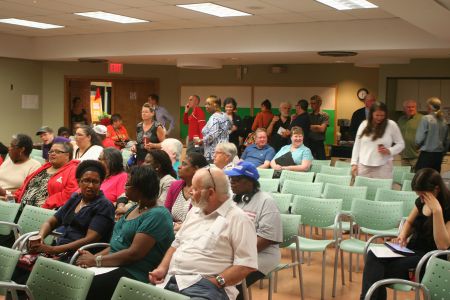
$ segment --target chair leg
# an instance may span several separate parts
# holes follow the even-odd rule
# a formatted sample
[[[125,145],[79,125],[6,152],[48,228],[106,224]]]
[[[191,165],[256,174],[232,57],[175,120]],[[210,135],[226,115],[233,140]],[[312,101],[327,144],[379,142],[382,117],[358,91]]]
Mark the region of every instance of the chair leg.
[[[342,285],[345,286],[345,279],[344,262],[344,253],[341,249],[340,251],[341,261],[341,275]]]
[[[349,281],[352,282],[352,253],[349,253]]]
[[[302,268],[300,263],[297,264],[298,268],[299,278],[299,283],[301,298],[301,300],[304,300],[304,294],[303,281],[302,272]],[[298,261],[300,257],[299,253],[298,252],[297,257]]]
[[[395,290],[393,290],[393,300],[397,300],[397,291]]]
[[[252,300],[252,290],[251,286],[249,287],[248,288],[248,300]]]
[[[339,253],[339,247],[337,244],[335,247],[335,257],[334,261],[333,278],[333,284],[332,293],[332,297],[335,297],[336,290],[337,274],[338,263]]]
[[[277,289],[278,277],[278,272],[279,271],[275,272],[274,285],[274,293],[277,293]]]
[[[293,250],[291,250],[291,260],[293,264],[295,260],[295,251]],[[292,266],[293,274],[294,279],[296,276],[296,274],[295,265]]]
[[[322,269],[322,275],[321,292],[321,300],[324,300],[325,284],[325,276],[326,258],[326,251],[327,250],[323,251]]]
[[[268,300],[272,300],[273,290],[273,286],[274,284],[273,279],[273,275],[271,274],[270,273],[268,277],[269,283],[268,296]]]

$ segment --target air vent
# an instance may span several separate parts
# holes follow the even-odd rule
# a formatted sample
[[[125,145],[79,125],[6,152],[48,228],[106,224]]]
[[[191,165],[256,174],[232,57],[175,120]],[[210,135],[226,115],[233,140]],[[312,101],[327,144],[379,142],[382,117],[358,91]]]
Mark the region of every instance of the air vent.
[[[180,57],[178,58],[177,59],[177,67],[181,68],[190,69],[220,69],[222,68],[222,64],[221,60],[212,58],[194,57]]]
[[[79,58],[78,61],[80,62],[97,63],[106,63],[109,61],[105,59],[91,58]]]
[[[359,53],[356,52],[348,51],[322,51],[318,52],[318,55],[322,56],[337,57],[344,57],[355,56]]]

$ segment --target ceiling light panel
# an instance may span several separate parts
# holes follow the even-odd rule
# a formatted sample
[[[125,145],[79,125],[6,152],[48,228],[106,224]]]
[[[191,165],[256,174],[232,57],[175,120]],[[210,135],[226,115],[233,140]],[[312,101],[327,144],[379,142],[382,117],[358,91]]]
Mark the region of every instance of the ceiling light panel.
[[[45,23],[31,21],[27,20],[12,18],[8,18],[6,19],[0,19],[0,22],[9,24],[22,26],[35,28],[42,29],[50,29],[63,28],[64,26],[57,25]]]
[[[96,11],[94,12],[90,12],[74,13],[74,14],[86,17],[104,20],[107,21],[125,24],[136,23],[141,23],[148,22],[150,21],[130,17],[114,14],[101,11]]]
[[[226,7],[222,6],[212,3],[199,3],[195,4],[185,4],[177,5],[175,6],[179,7],[199,12],[212,15],[219,17],[227,17],[246,16],[250,16],[251,14],[236,10]]]
[[[377,6],[365,0],[315,0],[318,2],[322,3],[326,5],[334,8],[338,10],[347,10],[356,9],[373,8],[377,8]]]

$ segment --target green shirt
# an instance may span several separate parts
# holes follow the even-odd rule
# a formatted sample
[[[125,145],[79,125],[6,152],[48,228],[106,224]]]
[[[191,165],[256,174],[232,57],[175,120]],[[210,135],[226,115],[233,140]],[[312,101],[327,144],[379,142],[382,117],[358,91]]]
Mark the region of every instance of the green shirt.
[[[143,259],[135,262],[129,265],[123,266],[123,268],[141,282],[148,282],[148,273],[158,266],[174,239],[174,235],[172,218],[169,212],[165,207],[157,206],[150,209],[137,218],[130,220],[126,220],[127,215],[137,206],[134,206],[115,224],[110,244],[111,249],[111,253],[113,253],[129,248],[132,243],[136,233],[143,233],[149,235],[155,240],[155,244]]]
[[[419,154],[418,147],[415,142],[416,132],[423,115],[417,112],[415,115],[409,118],[405,115],[401,116],[398,121],[398,125],[402,134],[403,138],[405,142],[405,147],[401,155],[403,159],[404,158],[412,159],[417,158]]]

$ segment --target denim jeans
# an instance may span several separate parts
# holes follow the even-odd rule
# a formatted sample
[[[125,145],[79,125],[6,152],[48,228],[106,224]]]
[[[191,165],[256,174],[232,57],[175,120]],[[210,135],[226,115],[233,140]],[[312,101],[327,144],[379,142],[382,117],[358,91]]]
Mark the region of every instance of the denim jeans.
[[[191,299],[204,300],[206,299],[211,300],[229,300],[228,296],[223,288],[219,288],[207,279],[203,278],[198,282],[180,291],[176,281],[175,276],[172,276],[169,281],[165,287],[165,289],[185,295],[191,297]]]

